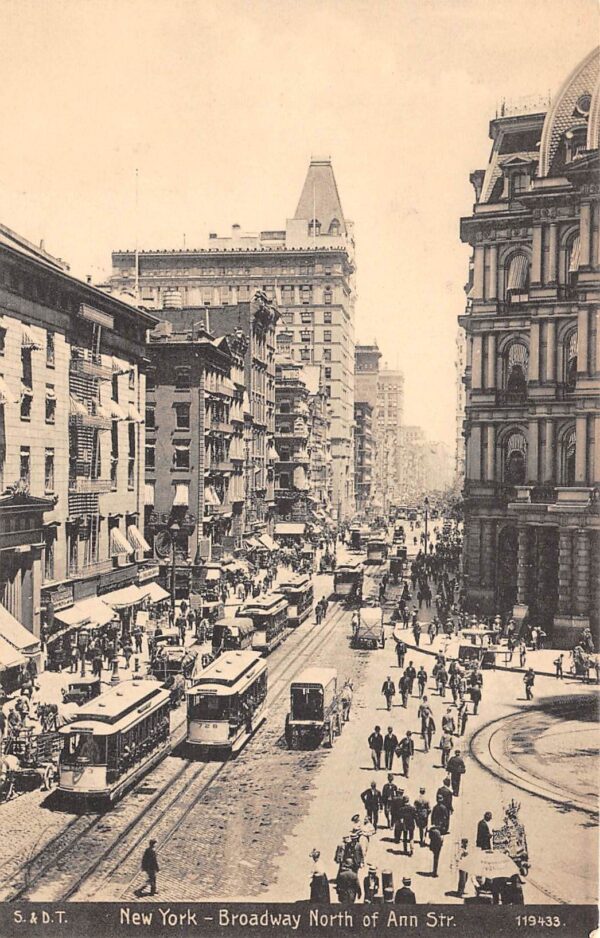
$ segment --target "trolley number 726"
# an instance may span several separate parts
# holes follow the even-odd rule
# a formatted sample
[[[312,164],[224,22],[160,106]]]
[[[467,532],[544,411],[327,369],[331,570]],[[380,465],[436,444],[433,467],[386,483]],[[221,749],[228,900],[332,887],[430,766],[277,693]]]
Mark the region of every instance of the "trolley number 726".
[[[547,915],[547,916],[528,914],[517,915],[517,925],[523,927],[540,927],[559,928],[563,925],[561,918],[556,915]]]

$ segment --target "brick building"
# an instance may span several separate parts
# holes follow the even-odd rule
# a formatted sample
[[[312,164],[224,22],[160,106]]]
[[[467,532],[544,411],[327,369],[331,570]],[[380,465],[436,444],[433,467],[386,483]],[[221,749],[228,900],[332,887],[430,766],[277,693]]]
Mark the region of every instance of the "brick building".
[[[588,626],[598,638],[600,595],[600,519],[598,497],[600,480],[600,208],[598,201],[598,152],[600,132],[600,54],[596,48],[569,76],[547,113],[505,114],[490,123],[492,147],[488,166],[471,174],[476,200],[472,214],[461,221],[461,239],[472,248],[466,312],[459,320],[466,333],[466,389],[465,574],[468,603],[490,613],[501,611],[542,625],[557,646],[570,647]]]

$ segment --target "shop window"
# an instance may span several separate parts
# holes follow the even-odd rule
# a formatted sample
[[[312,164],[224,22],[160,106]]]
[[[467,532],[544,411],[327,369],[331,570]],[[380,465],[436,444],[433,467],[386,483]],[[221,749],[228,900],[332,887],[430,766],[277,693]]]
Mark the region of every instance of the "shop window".
[[[46,347],[46,366],[53,368],[55,365],[55,334],[50,331],[47,332]]]
[[[48,448],[45,451],[45,471],[44,475],[45,483],[45,494],[51,494],[54,492],[55,478],[55,458],[54,449]]]

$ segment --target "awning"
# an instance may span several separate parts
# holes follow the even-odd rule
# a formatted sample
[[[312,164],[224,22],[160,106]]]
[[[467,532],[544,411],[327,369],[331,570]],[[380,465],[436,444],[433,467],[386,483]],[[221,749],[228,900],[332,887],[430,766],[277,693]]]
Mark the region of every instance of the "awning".
[[[110,555],[112,556],[129,555],[133,553],[134,549],[122,533],[119,528],[113,527],[110,531]]]
[[[13,402],[18,402],[19,398],[11,391],[8,385],[3,377],[0,377],[0,405],[4,405]]]
[[[145,489],[144,487],[145,497],[145,504],[148,505],[154,506],[155,492],[155,488],[154,483],[145,483]]]
[[[128,419],[140,424],[143,423],[143,419],[140,413],[137,409],[134,404],[130,403],[129,402],[127,414]]]
[[[206,579],[205,577],[206,582],[210,582],[219,581],[221,578],[221,571],[216,569],[209,569],[206,573]]]
[[[303,466],[299,466],[294,469],[293,476],[293,483],[296,489],[303,491],[308,490],[309,487],[306,472]]]
[[[30,328],[26,325],[22,323],[22,348],[33,350],[41,350],[42,346],[35,338]]]
[[[303,536],[305,532],[306,527],[304,523],[284,523],[280,522],[275,524],[275,535],[292,536]]]
[[[276,449],[273,445],[269,445],[267,452],[267,457],[268,461],[279,461],[279,457],[278,453]]]
[[[112,368],[113,374],[119,375],[128,374],[130,370],[130,366],[120,365],[117,360],[113,356],[112,361]]]
[[[69,411],[71,414],[88,417],[88,410],[84,403],[76,397],[74,395],[70,395],[69,402],[70,400],[70,407]]]
[[[573,273],[578,271],[580,262],[580,237],[578,234],[572,242],[569,260],[569,273]]]
[[[528,271],[528,259],[523,255],[517,255],[511,260],[509,268],[507,284],[507,291],[511,291],[519,293],[526,291]]]
[[[211,506],[216,507],[221,505],[221,502],[215,489],[213,486],[207,486],[204,490],[204,494],[205,504]]]
[[[20,666],[26,664],[26,658],[6,640],[0,637],[0,669],[4,670],[7,669]]]
[[[40,646],[39,639],[27,629],[0,603],[0,636],[16,649],[22,651],[26,654],[37,654],[40,650]]]
[[[177,483],[175,486],[175,490],[173,502],[173,507],[184,506],[189,506],[189,486],[186,484]]]
[[[136,550],[146,552],[152,549],[139,530],[136,525],[129,525],[127,529],[127,538],[131,546]]]
[[[70,607],[59,611],[54,614],[54,618],[59,621],[68,626],[88,626],[92,628],[99,626],[106,625],[114,619],[114,610],[97,597],[90,597],[90,598],[79,601]]]
[[[274,551],[278,550],[278,546],[269,534],[265,533],[260,535],[259,539],[262,544],[270,551]]]
[[[170,598],[169,593],[155,581],[145,584],[144,589],[148,591],[148,601],[153,604],[159,603]]]
[[[253,537],[249,537],[251,538],[247,538],[245,542],[248,549],[259,549],[264,548],[260,541]]]
[[[132,585],[113,591],[102,596],[102,601],[115,609],[125,608],[143,602],[148,592],[148,588],[145,584],[142,589],[133,583]]]
[[[111,400],[107,406],[110,412],[111,417],[116,420],[123,421],[127,419],[127,415],[117,402],[111,399]]]

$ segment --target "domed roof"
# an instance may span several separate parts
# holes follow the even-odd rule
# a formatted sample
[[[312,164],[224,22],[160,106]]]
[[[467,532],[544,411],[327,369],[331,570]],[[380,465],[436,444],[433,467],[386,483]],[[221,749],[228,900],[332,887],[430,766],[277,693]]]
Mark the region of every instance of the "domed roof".
[[[539,177],[551,175],[554,170],[560,168],[555,164],[560,163],[561,144],[566,134],[572,131],[579,132],[586,129],[586,149],[597,149],[600,145],[600,47],[596,47],[575,69],[566,80],[555,99],[545,118],[540,149]]]

